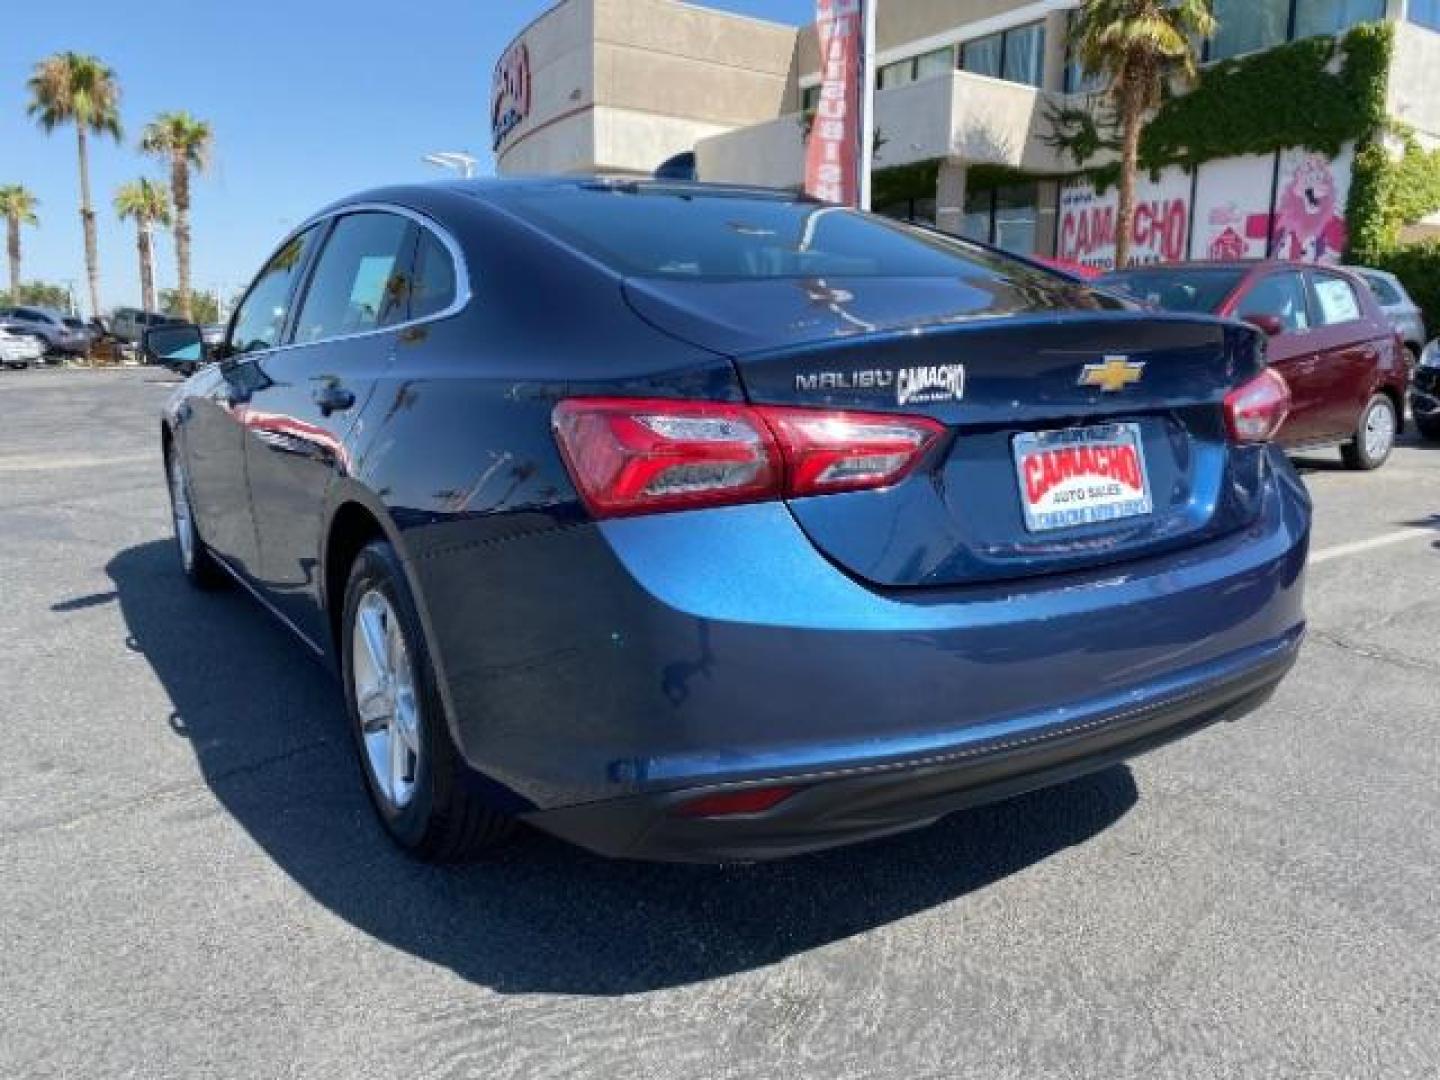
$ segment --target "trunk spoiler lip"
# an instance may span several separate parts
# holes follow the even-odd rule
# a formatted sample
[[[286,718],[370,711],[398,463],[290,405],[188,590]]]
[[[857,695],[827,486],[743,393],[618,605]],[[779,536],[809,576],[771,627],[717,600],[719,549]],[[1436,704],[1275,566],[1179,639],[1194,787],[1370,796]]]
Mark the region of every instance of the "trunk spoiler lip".
[[[1145,323],[1174,325],[1215,326],[1232,332],[1241,331],[1258,339],[1263,337],[1259,330],[1242,321],[1201,312],[1190,313],[1146,310],[1127,302],[1127,307],[1111,310],[1065,309],[1012,312],[995,311],[954,318],[921,319],[847,332],[818,335],[777,345],[750,349],[727,349],[688,333],[637,303],[637,295],[675,308],[686,318],[725,330],[724,321],[667,297],[652,278],[629,276],[619,278],[620,294],[633,315],[664,335],[735,362],[776,359],[811,353],[827,347],[847,347],[859,344],[880,344],[925,338],[940,338],[990,332],[1004,329],[1045,328],[1076,324],[1125,326]]]
[[[737,361],[779,360],[791,356],[807,355],[832,347],[845,348],[926,339],[942,340],[1009,331],[1020,333],[1030,329],[1046,329],[1071,325],[1102,325],[1120,327],[1161,323],[1172,326],[1215,327],[1219,344],[1228,334],[1240,331],[1255,338],[1261,338],[1260,332],[1244,323],[1212,316],[1170,313],[1073,311],[1039,313],[1009,316],[984,315],[966,319],[923,323],[908,327],[889,327],[855,333],[824,336],[774,347],[732,353],[730,358]]]

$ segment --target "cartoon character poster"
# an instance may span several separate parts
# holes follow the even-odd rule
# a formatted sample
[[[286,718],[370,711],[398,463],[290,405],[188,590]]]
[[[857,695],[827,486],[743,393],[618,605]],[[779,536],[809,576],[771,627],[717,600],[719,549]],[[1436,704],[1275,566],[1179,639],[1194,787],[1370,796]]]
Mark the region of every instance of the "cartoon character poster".
[[[1353,163],[1352,145],[1334,159],[1303,149],[1285,151],[1281,156],[1270,242],[1272,257],[1284,259],[1328,263],[1338,262],[1342,257],[1348,236],[1344,214],[1350,186]]]

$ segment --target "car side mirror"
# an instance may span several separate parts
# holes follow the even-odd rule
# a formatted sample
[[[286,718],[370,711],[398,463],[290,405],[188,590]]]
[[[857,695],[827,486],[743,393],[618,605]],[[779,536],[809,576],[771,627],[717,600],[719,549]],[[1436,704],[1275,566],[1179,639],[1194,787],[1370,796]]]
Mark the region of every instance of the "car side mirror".
[[[1268,336],[1272,337],[1277,336],[1284,332],[1284,324],[1278,316],[1261,313],[1245,314],[1242,320],[1261,331]]]
[[[141,336],[141,353],[146,361],[181,370],[192,370],[204,362],[203,333],[197,325],[183,323],[158,326],[146,329]]]

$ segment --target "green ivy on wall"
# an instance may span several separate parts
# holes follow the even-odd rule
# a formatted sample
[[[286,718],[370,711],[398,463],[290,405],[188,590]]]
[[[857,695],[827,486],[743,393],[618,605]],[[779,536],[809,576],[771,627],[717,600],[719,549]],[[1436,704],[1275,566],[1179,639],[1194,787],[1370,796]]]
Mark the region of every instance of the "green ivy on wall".
[[[1388,24],[1362,24],[1340,37],[1307,38],[1250,56],[1223,61],[1205,69],[1192,91],[1169,99],[1145,128],[1141,150],[1141,161],[1150,170],[1177,164],[1191,169],[1218,158],[1266,154],[1301,146],[1335,157],[1346,142],[1373,137],[1386,123],[1386,88],[1394,33]]]
[[[1427,152],[1403,132],[1404,152],[1397,157],[1384,143],[1392,129],[1385,107],[1394,36],[1393,27],[1385,22],[1359,25],[1339,37],[1313,37],[1205,67],[1190,91],[1167,98],[1142,135],[1141,164],[1154,175],[1170,165],[1192,170],[1209,161],[1248,155],[1266,155],[1300,146],[1333,157],[1353,140],[1356,150],[1346,214],[1350,237],[1348,256],[1374,262],[1398,245],[1401,227],[1440,209],[1440,151]],[[1088,166],[1088,161],[1114,147],[1114,116],[1102,106],[1094,110],[1062,105],[1048,111],[1053,131],[1048,141],[1076,162],[1077,172],[1103,192],[1119,181],[1119,164]],[[935,197],[939,160],[876,171],[875,206]],[[1037,178],[1004,166],[972,165],[967,172],[967,190],[985,190]]]
[[[1347,214],[1354,247],[1372,248],[1386,232],[1386,193],[1392,189],[1390,158],[1379,141],[1387,126],[1386,90],[1393,45],[1393,28],[1385,22],[1359,25],[1340,37],[1312,37],[1207,66],[1189,91],[1169,97],[1146,126],[1141,143],[1140,163],[1153,174],[1171,165],[1193,170],[1214,159],[1270,154],[1301,146],[1334,157],[1348,141],[1358,145]],[[1119,164],[1084,168],[1086,161],[1112,143],[1104,124],[1082,118],[1073,106],[1052,110],[1052,145],[1068,152],[1098,189],[1106,190],[1119,180]]]

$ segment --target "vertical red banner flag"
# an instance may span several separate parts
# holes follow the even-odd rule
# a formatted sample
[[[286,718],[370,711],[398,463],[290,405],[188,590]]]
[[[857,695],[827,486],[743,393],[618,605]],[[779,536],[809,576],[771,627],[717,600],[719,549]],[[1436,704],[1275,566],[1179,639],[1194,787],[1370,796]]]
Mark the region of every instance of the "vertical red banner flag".
[[[823,201],[857,207],[859,200],[858,150],[861,113],[862,22],[861,0],[817,0],[817,28],[820,48],[821,70],[820,94],[807,146],[805,192]]]

